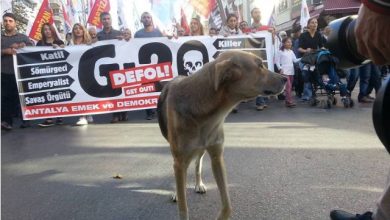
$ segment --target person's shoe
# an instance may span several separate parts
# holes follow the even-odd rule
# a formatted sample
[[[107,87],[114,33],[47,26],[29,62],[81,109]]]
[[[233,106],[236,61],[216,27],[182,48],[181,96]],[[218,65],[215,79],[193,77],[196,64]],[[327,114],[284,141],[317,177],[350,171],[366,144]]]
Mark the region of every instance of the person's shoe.
[[[330,216],[331,220],[372,220],[372,212],[367,212],[363,214],[355,214],[349,213],[345,211],[339,210],[333,210],[332,212],[331,210]]]
[[[80,117],[78,121],[77,120],[76,125],[80,126],[87,125],[88,125],[88,119],[87,121],[86,117]]]
[[[363,103],[372,103],[373,101],[374,100],[370,99],[366,96],[363,97],[359,99],[358,98],[358,102]]]
[[[264,110],[265,106],[264,105],[260,105],[255,108],[257,109],[255,110],[260,111]]]
[[[59,125],[63,125],[63,119],[61,118],[57,118],[56,120],[56,124]]]
[[[145,119],[147,120],[151,120],[154,119],[155,115],[156,114],[151,114],[147,115]]]
[[[113,116],[113,119],[112,117],[111,123],[115,123],[119,122],[119,118],[117,116]]]
[[[296,104],[294,103],[286,103],[286,107],[292,108],[296,107]]]
[[[1,123],[1,129],[7,131],[11,131],[12,130],[12,126],[8,123],[4,121],[2,122]]]
[[[31,125],[29,121],[23,120],[21,126],[20,124],[20,128],[24,129],[25,128],[31,127]]]
[[[366,97],[371,100],[375,100],[375,98],[369,95],[366,96]]]
[[[128,119],[127,112],[124,112],[120,113],[120,121],[128,121]]]
[[[42,123],[39,123],[38,126],[43,127],[50,127],[55,125],[55,124],[53,120],[46,120]]]
[[[88,123],[93,123],[94,121],[92,116],[91,115],[87,115],[89,116],[86,116],[86,119]]]

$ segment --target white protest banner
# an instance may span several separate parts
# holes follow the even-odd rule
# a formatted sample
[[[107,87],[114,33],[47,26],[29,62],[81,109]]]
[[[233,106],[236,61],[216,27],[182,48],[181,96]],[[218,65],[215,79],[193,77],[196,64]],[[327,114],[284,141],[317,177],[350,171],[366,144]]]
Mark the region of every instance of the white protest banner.
[[[181,37],[177,39],[157,38],[144,38],[132,39],[128,42],[117,40],[103,41],[90,45],[69,46],[64,48],[40,47],[27,47],[20,50],[14,58],[16,76],[23,116],[25,120],[33,119],[82,115],[156,108],[161,86],[160,81],[170,80],[178,75],[192,75],[206,63],[212,61],[222,52],[228,50],[241,50],[253,53],[261,57],[268,68],[273,71],[273,60],[269,58],[272,46],[271,34],[267,32],[260,32],[256,34],[227,37],[211,37],[207,36],[187,37]]]

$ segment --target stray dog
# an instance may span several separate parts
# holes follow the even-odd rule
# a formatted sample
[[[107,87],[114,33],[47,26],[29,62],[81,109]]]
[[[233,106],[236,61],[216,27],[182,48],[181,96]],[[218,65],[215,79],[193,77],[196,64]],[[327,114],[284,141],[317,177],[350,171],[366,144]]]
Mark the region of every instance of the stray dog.
[[[201,179],[201,173],[202,159],[206,150],[209,154],[211,159],[213,173],[221,196],[222,206],[218,219],[228,219],[231,213],[231,204],[227,187],[226,174],[223,156],[223,146],[224,138],[223,123],[226,117],[239,102],[262,95],[274,95],[283,92],[286,78],[265,68],[261,59],[250,53],[229,51],[221,54],[213,61],[206,64],[196,73],[188,77],[178,76],[164,86],[159,99],[157,108],[160,130],[169,143],[174,162],[174,170],[176,182],[176,194],[180,219],[188,219],[188,211],[186,197],[186,185],[187,169],[192,159],[196,156],[196,185],[195,190],[199,193],[206,193],[206,188]]]

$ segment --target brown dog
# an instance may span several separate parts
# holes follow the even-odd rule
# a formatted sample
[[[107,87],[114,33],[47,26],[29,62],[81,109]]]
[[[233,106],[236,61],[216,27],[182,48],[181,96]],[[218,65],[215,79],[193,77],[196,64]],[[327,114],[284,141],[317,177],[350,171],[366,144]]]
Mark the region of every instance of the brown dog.
[[[197,73],[187,77],[177,77],[165,86],[160,96],[158,104],[158,118],[161,131],[169,143],[174,160],[174,169],[176,181],[176,193],[179,211],[180,219],[188,219],[188,211],[186,197],[186,185],[187,169],[193,157],[197,155],[196,168],[196,192],[205,193],[206,189],[201,178],[201,168],[203,155],[207,150],[211,159],[213,173],[221,196],[222,206],[218,219],[228,219],[231,213],[231,206],[227,186],[223,155],[223,144],[224,140],[223,123],[230,111],[241,101],[253,98],[259,95],[274,95],[283,91],[286,78],[276,73],[271,72],[264,67],[261,59],[253,54],[242,52],[224,52],[215,60],[206,64]]]

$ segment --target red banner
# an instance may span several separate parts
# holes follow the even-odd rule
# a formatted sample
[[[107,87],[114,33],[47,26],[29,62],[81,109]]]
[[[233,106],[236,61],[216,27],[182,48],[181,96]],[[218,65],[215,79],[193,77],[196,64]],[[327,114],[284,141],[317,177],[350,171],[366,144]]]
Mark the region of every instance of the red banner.
[[[48,23],[53,24],[53,14],[51,9],[49,6],[48,0],[43,0],[42,4],[37,15],[35,20],[32,26],[29,36],[30,38],[35,40],[37,41],[41,39],[41,29],[44,23]]]
[[[173,79],[173,74],[171,65],[170,61],[165,63],[156,64],[150,65],[146,65],[139,67],[131,68],[127,69],[110,71],[109,73],[111,81],[112,88],[119,88],[127,86],[132,86],[154,82],[164,80]]]
[[[100,20],[100,14],[103,12],[109,12],[110,10],[110,4],[109,0],[96,0],[93,6],[90,14],[88,19],[88,23],[101,29],[102,28],[102,24]]]

